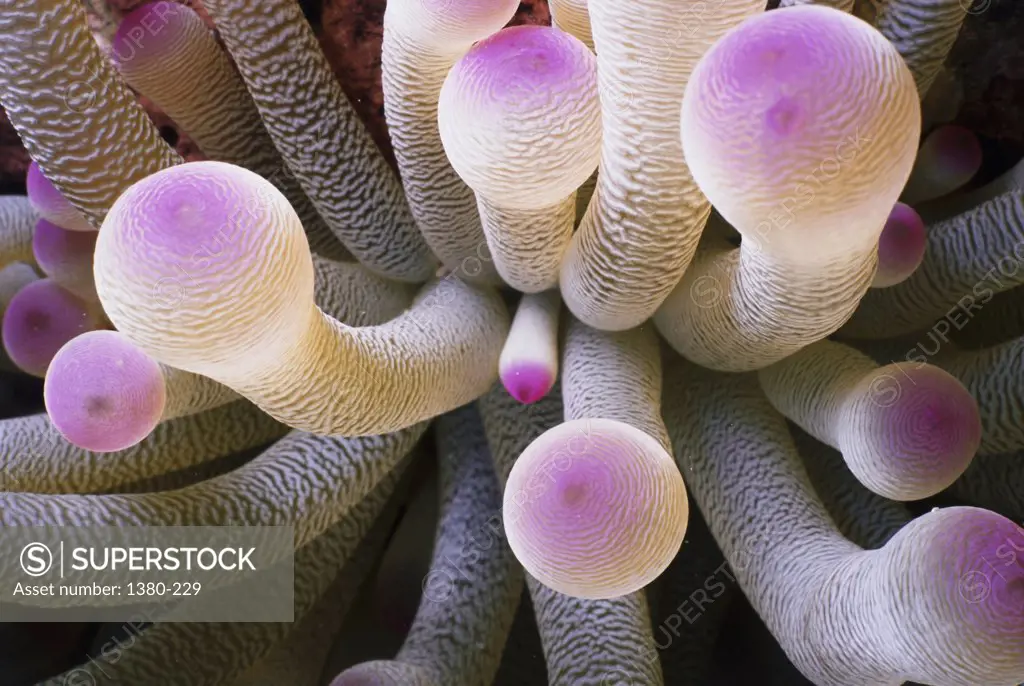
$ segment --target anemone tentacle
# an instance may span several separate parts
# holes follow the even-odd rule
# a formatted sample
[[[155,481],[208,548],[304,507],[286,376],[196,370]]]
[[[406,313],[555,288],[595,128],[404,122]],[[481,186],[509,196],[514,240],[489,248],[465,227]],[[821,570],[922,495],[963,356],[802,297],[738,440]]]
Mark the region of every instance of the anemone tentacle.
[[[1024,520],[1024,491],[1020,486],[1024,478],[1024,451],[1019,450],[1011,453],[981,456],[975,460],[965,474],[952,485],[948,492],[964,502],[995,511],[1019,521]]]
[[[746,371],[764,367],[836,331],[852,313],[874,278],[880,233],[911,170],[919,136],[920,110],[910,73],[900,55],[877,31],[849,14],[808,4],[750,18],[715,44],[702,59],[688,85],[682,103],[682,149],[698,185],[725,219],[743,235],[739,248],[712,245],[702,251],[654,317],[655,325],[676,351],[705,367],[726,371]]]
[[[161,363],[208,376],[230,387],[288,425],[319,434],[366,435],[398,430],[469,402],[485,392],[497,377],[497,363],[509,325],[507,309],[497,294],[450,278],[427,286],[404,314],[379,327],[347,327],[314,306],[314,268],[301,226],[282,195],[271,184],[252,172],[220,162],[197,162],[154,175],[126,192],[112,211],[97,244],[96,269],[97,288],[109,317],[133,342]],[[175,286],[175,298],[154,301],[153,294],[170,284]],[[188,217],[189,230],[182,231],[180,217]],[[251,218],[244,223],[235,219],[245,213]]]
[[[411,282],[421,282],[433,275],[437,264],[416,228],[398,180],[353,109],[333,74],[296,0],[265,0],[257,6],[243,0],[210,0],[203,5],[213,19],[259,111],[260,116],[279,153],[322,218],[343,244],[367,267],[384,276]]]
[[[121,683],[158,683],[170,686],[218,686],[240,677],[275,646],[286,639],[292,624],[285,622],[251,622],[157,623],[138,636],[132,650],[125,651],[122,659],[112,663],[93,660],[44,682],[39,686],[66,686],[70,679],[89,677]],[[346,517],[295,552],[295,614],[297,618],[304,616],[336,578],[354,592],[372,568],[396,519],[398,506],[394,493],[402,488],[399,482],[401,470],[395,470],[351,508]],[[337,610],[343,612],[352,599],[348,599]],[[168,651],[174,656],[173,663],[168,661]]]
[[[141,5],[123,17],[112,40],[111,53],[116,68],[129,84],[168,114],[197,144],[206,158],[232,163],[249,169],[273,182],[281,190],[300,218],[314,252],[336,259],[353,259],[310,203],[295,177],[279,156],[241,77],[200,16],[187,5],[161,0]]]
[[[906,62],[913,75],[920,97],[924,98],[945,61],[956,40],[971,4],[966,0],[886,0],[873,20],[879,31],[894,45]]]
[[[643,591],[608,600],[585,600],[557,593],[527,574],[526,581],[533,602],[547,665],[549,686],[570,686],[620,681],[656,686],[665,684],[659,661],[640,660],[638,656],[655,654],[648,601]],[[534,404],[522,405],[509,396],[500,386],[496,386],[479,400],[479,405],[498,480],[505,484],[516,460],[531,443],[564,420],[559,389]]]
[[[588,6],[588,0],[549,0],[549,10],[551,14],[552,26],[573,36],[579,40],[593,52],[595,48],[591,28]]]
[[[838,451],[816,439],[798,427],[790,426],[793,440],[814,490],[822,501],[840,533],[859,546],[869,549],[880,548],[913,518],[906,505],[878,495],[864,487],[852,474]]]
[[[739,584],[791,661],[809,679],[821,686],[846,686],[850,684],[899,684],[907,681],[960,686],[983,683],[1011,686],[1024,674],[1024,613],[1019,590],[1024,581],[1024,564],[1000,568],[1000,577],[984,566],[1008,539],[1024,535],[1024,530],[1000,515],[973,507],[938,508],[910,522],[878,551],[863,551],[839,534],[809,482],[782,417],[772,409],[753,374],[726,375],[706,371],[679,358],[667,367],[665,408],[673,441],[695,498],[730,563],[741,557],[757,561],[747,566],[733,564]],[[967,585],[984,574],[989,591],[982,594]]]
[[[825,340],[814,344],[758,372],[759,381],[769,402],[780,412],[817,439],[841,451],[844,461],[859,481],[874,493],[896,500],[915,500],[934,495],[946,488],[962,474],[976,454],[982,439],[982,423],[976,398],[953,375],[934,365],[902,362],[879,367],[870,357],[842,343]]]
[[[459,278],[482,284],[497,284],[501,281],[487,252],[487,245],[473,192],[457,174],[445,154],[438,127],[438,103],[444,81],[451,67],[474,43],[498,31],[512,18],[519,4],[513,0],[474,0],[454,5],[448,0],[393,0],[386,5],[383,23],[382,80],[385,116],[406,195],[420,233],[445,267]]]
[[[927,232],[921,216],[909,206],[902,203],[896,203],[886,221],[879,239],[878,253],[878,266],[870,288],[886,288],[905,281],[920,265],[924,258],[927,245]]]
[[[60,193],[97,229],[116,198],[133,183],[182,161],[162,138],[120,76],[101,53],[87,26],[83,5],[75,0],[3,0],[0,4],[0,101],[30,154]]]
[[[601,150],[601,116],[598,96],[596,59],[581,41],[553,27],[517,26],[501,30],[474,45],[449,71],[439,95],[438,126],[445,153],[456,172],[475,191],[483,230],[498,274],[512,287],[529,294],[557,287],[560,264],[571,239],[575,222],[576,190],[597,168]],[[536,144],[542,134],[550,139],[547,144]]]
[[[115,453],[100,454],[79,448],[62,437],[44,413],[0,420],[0,490],[36,493],[92,493],[111,490],[123,484],[183,469],[273,441],[285,435],[289,430],[246,402],[237,402],[210,411],[174,420],[158,427],[145,440],[129,449]]]
[[[34,229],[39,217],[38,213],[25,196],[0,196],[0,266],[5,266],[12,262],[34,262],[32,245]]]
[[[537,294],[526,294],[520,300],[499,360],[499,378],[511,396],[524,403],[535,402],[546,395],[557,381],[559,366],[558,337],[561,302],[557,289]]]
[[[674,288],[691,261],[710,208],[683,158],[677,109],[680,97],[702,55],[725,33],[746,18],[764,10],[764,3],[757,0],[727,0],[708,12],[704,4],[688,12],[657,0],[649,0],[626,7],[614,0],[589,0],[589,13],[597,55],[602,122],[602,150],[596,190],[561,266],[560,285],[564,300],[575,316],[588,325],[607,330],[628,330],[649,318]]]
[[[0,318],[17,292],[29,284],[39,280],[40,276],[30,265],[23,262],[12,262],[0,268]]]
[[[345,670],[331,682],[332,686],[357,686],[368,682],[385,686],[440,686],[477,684],[485,686],[493,682],[523,589],[523,573],[500,530],[501,496],[478,411],[472,404],[438,418],[438,449],[440,465],[441,506],[434,552],[418,611],[402,647],[393,660],[367,662]]]
[[[62,193],[47,179],[42,170],[35,161],[30,161],[25,180],[28,200],[40,217],[60,227],[71,231],[92,232],[96,230],[85,216],[69,203]]]
[[[865,339],[888,338],[924,329],[937,319],[947,317],[954,321],[969,317],[992,299],[993,295],[1024,284],[1024,189],[1015,189],[997,196],[966,212],[928,227],[926,256],[918,269],[905,281],[889,288],[871,290],[864,297],[851,317],[837,333],[842,337]]]
[[[938,198],[953,192],[968,183],[982,166],[982,147],[976,135],[968,129],[953,125],[945,125],[929,133],[919,149],[911,175],[901,196],[903,202],[916,205]]]
[[[46,276],[63,289],[85,300],[94,302],[98,301],[93,275],[93,258],[97,233],[93,231],[85,232],[68,230],[41,218],[36,224],[32,239],[32,246],[34,261]]]

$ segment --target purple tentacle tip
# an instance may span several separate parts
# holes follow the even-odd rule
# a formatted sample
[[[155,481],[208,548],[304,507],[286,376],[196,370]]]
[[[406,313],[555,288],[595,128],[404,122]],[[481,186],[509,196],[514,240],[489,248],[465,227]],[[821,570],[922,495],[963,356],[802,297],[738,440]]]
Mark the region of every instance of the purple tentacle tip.
[[[549,369],[537,365],[524,364],[511,366],[501,372],[501,382],[511,396],[521,403],[528,404],[536,402],[545,396],[553,386],[555,380]]]
[[[888,287],[903,281],[911,275],[921,263],[925,255],[927,236],[925,225],[919,214],[911,207],[902,203],[896,203],[881,233],[878,248],[878,270],[873,285],[875,287]]]
[[[68,441],[82,448],[97,452],[110,452],[125,449],[138,443],[151,433],[161,418],[166,400],[165,384],[159,365],[116,331],[95,331],[79,336],[62,347],[54,357],[47,372],[44,388],[44,400],[52,423]]]

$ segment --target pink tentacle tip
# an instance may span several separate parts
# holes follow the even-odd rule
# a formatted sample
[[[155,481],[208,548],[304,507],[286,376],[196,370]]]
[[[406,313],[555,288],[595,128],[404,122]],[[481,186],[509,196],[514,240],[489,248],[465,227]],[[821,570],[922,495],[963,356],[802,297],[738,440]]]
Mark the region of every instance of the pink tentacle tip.
[[[48,369],[44,386],[44,401],[53,426],[73,445],[96,452],[114,452],[133,446],[149,435],[159,422],[165,405],[166,391],[160,366],[118,332],[105,330],[87,333],[77,337],[62,347],[54,357]]]
[[[929,144],[933,145],[939,161],[943,167],[966,175],[972,175],[981,167],[983,160],[983,152],[980,141],[972,131],[961,126],[953,125],[946,125],[934,131],[930,136]]]
[[[500,377],[503,385],[510,395],[522,404],[531,404],[540,400],[551,390],[555,380],[554,375],[547,369],[538,365],[528,364],[512,365],[501,371]]]
[[[908,278],[922,262],[926,251],[927,233],[923,220],[915,210],[906,204],[896,203],[886,222],[879,239],[878,252],[878,270],[873,287],[885,287],[894,285]]]
[[[111,49],[114,62],[120,66],[128,64],[140,53],[155,53],[174,43],[177,31],[186,19],[186,13],[193,11],[185,5],[165,0],[144,4],[126,14],[122,19],[111,42]]]

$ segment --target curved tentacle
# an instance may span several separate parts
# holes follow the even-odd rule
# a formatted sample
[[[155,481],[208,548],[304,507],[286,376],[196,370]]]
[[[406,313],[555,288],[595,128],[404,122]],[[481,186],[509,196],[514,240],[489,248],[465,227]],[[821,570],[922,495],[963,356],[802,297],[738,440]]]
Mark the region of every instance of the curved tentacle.
[[[276,147],[314,207],[336,236],[364,265],[384,276],[417,283],[430,278],[436,270],[435,260],[417,230],[399,182],[358,117],[335,78],[296,0],[264,0],[257,5],[243,0],[209,0],[203,5],[213,18]]]
[[[98,228],[111,205],[127,187],[153,173],[181,162],[181,158],[165,143],[127,86],[102,54],[88,29],[82,4],[74,0],[3,0],[0,4],[0,101],[30,154],[61,194],[88,219],[92,226]]]

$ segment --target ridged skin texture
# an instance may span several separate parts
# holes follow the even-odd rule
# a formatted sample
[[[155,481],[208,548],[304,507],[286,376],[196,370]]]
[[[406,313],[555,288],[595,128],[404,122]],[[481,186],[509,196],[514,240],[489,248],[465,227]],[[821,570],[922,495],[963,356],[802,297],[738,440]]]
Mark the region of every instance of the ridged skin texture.
[[[910,177],[901,197],[904,202],[916,205],[948,194],[968,183],[981,167],[983,160],[981,144],[976,135],[968,129],[954,125],[946,125],[932,131],[924,140],[919,151]]]
[[[43,682],[40,686],[64,686],[90,677],[98,683],[126,686],[141,684],[159,684],[163,686],[221,686],[240,676],[286,637],[293,625],[286,623],[221,623],[158,623],[144,631],[118,661],[91,660],[68,672]],[[397,503],[388,501],[395,489],[399,474],[396,470],[348,512],[347,516],[309,544],[295,552],[295,617],[303,617],[338,575],[355,590],[378,557],[396,516]]]
[[[109,317],[132,341],[160,362],[210,377],[230,387],[287,425],[316,433],[339,435],[367,435],[397,430],[467,403],[485,392],[497,377],[497,361],[510,324],[507,311],[498,294],[449,279],[428,285],[405,314],[378,327],[350,328],[320,311],[314,304],[314,270],[302,228],[283,196],[265,180],[241,168],[217,162],[199,162],[153,176],[124,194],[110,215],[97,246],[96,269],[97,288]],[[171,286],[176,297],[164,297]]]
[[[341,519],[407,456],[426,428],[424,424],[389,435],[349,439],[331,438],[293,431],[250,462],[231,472],[179,490],[152,493],[91,496],[75,495],[43,495],[24,493],[0,493],[0,525],[9,526],[60,524],[108,526],[261,526],[292,525],[296,549],[305,545]],[[230,574],[220,572],[203,584],[210,589],[232,583]],[[12,578],[18,571],[0,560],[0,578]],[[138,601],[123,597],[105,597],[104,604],[127,604]],[[32,604],[49,607],[55,602],[44,598]],[[91,583],[95,575],[88,572],[82,583]],[[84,598],[82,603],[97,603],[97,598]]]
[[[590,600],[575,598],[555,592],[527,574],[526,581],[533,603],[547,665],[549,686],[604,686],[620,683],[662,686],[664,682],[659,661],[638,661],[637,656],[653,654],[654,650],[648,603],[643,591],[610,600]],[[540,435],[563,421],[563,413],[557,386],[554,392],[533,405],[522,405],[509,396],[498,384],[478,402],[499,481],[504,484],[518,456]]]
[[[376,571],[374,564],[383,554],[386,532],[382,530],[382,524],[389,524],[389,517],[382,515],[374,525],[374,531],[368,534],[350,559],[338,572],[332,584],[306,615],[291,626],[287,638],[279,643],[235,681],[231,686],[321,686],[321,677],[340,628],[353,609],[366,577]]]
[[[557,289],[541,293],[524,295],[520,300],[499,360],[499,374],[502,384],[513,397],[524,403],[535,402],[548,393],[557,379],[559,366],[558,329],[561,301]]]
[[[987,508],[1019,521],[1024,520],[1024,490],[1020,487],[1024,462],[1024,450],[1011,453],[980,456],[957,482],[949,489],[949,493],[967,503]],[[1024,542],[1017,541],[1017,551],[1024,547]]]
[[[337,82],[296,0],[265,0],[257,4],[241,0],[211,0],[203,5],[214,21],[250,92],[267,132],[314,207],[333,232],[361,263],[381,275],[409,282],[422,282],[434,274],[437,264],[417,230],[399,182],[351,106]]]
[[[0,268],[0,317],[16,293],[28,284],[39,280],[39,276],[33,268],[23,262],[12,262]]]
[[[592,37],[588,6],[588,0],[550,0],[549,5],[553,26],[575,37],[586,45],[590,50],[594,51],[594,42]]]
[[[34,228],[39,217],[38,213],[25,196],[0,196],[0,266],[17,261],[30,263],[34,261],[32,245]]]
[[[59,434],[45,414],[0,420],[0,491],[47,494],[48,493],[96,493],[114,489],[124,484],[186,469],[233,453],[269,443],[285,435],[289,430],[246,402],[237,402],[210,411],[168,422],[159,426],[142,442],[126,450],[113,453],[89,452],[70,443]]]
[[[57,188],[48,180],[36,162],[32,161],[29,165],[25,179],[27,194],[29,201],[41,217],[67,230],[91,232],[96,230],[89,222],[83,214],[73,207]]]
[[[917,268],[924,258],[927,245],[927,233],[922,218],[909,206],[902,203],[896,203],[885,224],[880,237],[878,249],[878,267],[871,285],[872,288],[885,288],[906,280]]]
[[[501,283],[489,256],[474,194],[453,169],[443,148],[438,127],[438,103],[445,77],[458,59],[475,42],[496,32],[513,17],[519,4],[513,0],[475,0],[459,3],[457,12],[448,0],[395,0],[386,5],[382,51],[382,83],[386,121],[408,202],[421,234],[447,270],[472,282],[490,284]]]
[[[441,487],[439,520],[433,556],[416,617],[398,654],[392,662],[371,662],[353,667],[335,678],[331,686],[358,686],[369,683],[379,686],[408,686],[413,683],[434,686],[491,686],[523,591],[523,573],[500,529],[501,495],[477,409],[472,404],[440,417],[437,426]],[[411,677],[395,678],[393,668],[411,672]]]
[[[917,500],[942,491],[963,473],[978,450],[983,430],[978,405],[970,391],[953,376],[934,365],[903,362],[879,367],[870,357],[844,344],[825,340],[814,344],[757,373],[763,390],[774,407],[814,437],[841,451],[848,467],[862,484],[881,496],[897,500]]]
[[[0,4],[0,100],[30,154],[61,193],[96,228],[122,190],[150,174],[181,162],[177,154],[164,142],[131,91],[101,53],[88,28],[82,4],[74,0],[3,0]]]
[[[920,130],[920,110],[910,73],[899,55],[876,30],[849,15],[827,7],[801,6],[753,17],[715,44],[696,68],[683,99],[681,128],[684,154],[698,184],[722,216],[744,237],[739,249],[724,246],[703,250],[654,318],[660,332],[678,352],[703,366],[724,371],[746,371],[764,367],[835,331],[850,316],[874,277],[880,233],[911,170]]]
[[[895,47],[904,58],[913,75],[920,97],[924,98],[955,42],[971,4],[966,0],[888,0],[881,5],[875,20],[875,26]]]
[[[936,509],[906,525],[879,551],[865,552],[840,535],[811,486],[784,421],[762,395],[755,376],[714,374],[678,359],[667,365],[665,409],[673,441],[679,446],[692,492],[749,600],[796,667],[818,686],[896,685],[910,681],[946,686],[1013,685],[1024,679],[1024,603],[1020,602],[1024,579],[1024,560],[1000,567],[1000,577],[985,566],[1021,529],[1008,519],[975,507]],[[735,563],[742,557],[756,562],[746,567]]]
[[[63,345],[78,335],[101,328],[106,324],[103,315],[97,303],[90,303],[61,288],[50,279],[40,279],[24,286],[12,298],[3,314],[2,331],[3,347],[16,366],[26,373],[43,379],[50,362]]]
[[[1024,190],[1016,189],[995,197],[967,212],[929,226],[925,259],[910,278],[892,287],[868,292],[851,318],[838,333],[843,337],[873,339],[888,338],[925,329],[938,318],[947,317],[958,328],[963,328],[974,312],[988,303],[994,295],[1024,283]]]
[[[1024,336],[986,349],[967,351],[948,349],[936,357],[934,363],[958,379],[977,401],[980,411],[982,431],[978,455],[988,455],[1018,451],[1024,449]]]
[[[301,219],[313,251],[337,259],[352,258],[320,217],[279,155],[241,78],[205,23],[195,11],[183,4],[163,0],[140,6],[122,19],[111,45],[113,63],[129,84],[167,113],[196,143],[207,158],[232,163],[251,170],[273,182],[285,196]],[[170,72],[176,78],[166,78]]]
[[[597,169],[601,146],[601,118],[595,56],[578,38],[548,26],[519,26],[506,28],[476,44],[452,66],[439,95],[438,126],[445,153],[455,171],[476,193],[483,230],[497,270],[508,285],[532,294],[557,286],[560,263],[573,234],[576,190]]]
[[[702,4],[689,10],[654,0],[624,5],[616,0],[589,0],[589,12],[597,55],[603,131],[600,169],[596,191],[563,262],[560,278],[562,297],[575,316],[588,325],[605,330],[623,330],[635,327],[651,316],[676,285],[693,256],[710,207],[691,175],[680,148],[679,101],[690,75],[705,51],[729,29],[765,8],[761,0],[727,0],[710,9]]]
[[[799,428],[791,425],[790,430],[805,469],[816,492],[842,535],[858,545],[867,549],[880,548],[913,518],[906,505],[875,494],[863,486],[851,473],[839,452],[814,438]]]

